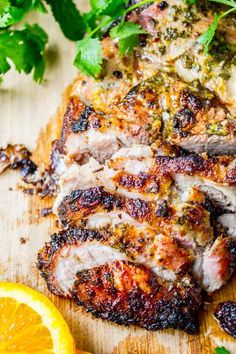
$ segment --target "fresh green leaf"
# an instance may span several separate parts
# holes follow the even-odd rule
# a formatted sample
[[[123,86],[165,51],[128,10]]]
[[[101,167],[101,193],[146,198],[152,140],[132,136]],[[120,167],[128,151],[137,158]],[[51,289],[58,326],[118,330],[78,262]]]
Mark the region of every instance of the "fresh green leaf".
[[[77,53],[74,61],[74,65],[78,68],[80,69],[80,71],[93,77],[95,77],[100,74],[101,70],[102,58],[102,51],[101,44],[99,40],[95,38],[91,38],[87,37],[87,38],[77,42]]]
[[[209,0],[209,1],[218,3],[226,5],[232,7],[236,6],[236,2],[233,0]]]
[[[32,3],[32,9],[42,13],[47,13],[47,12],[46,8],[41,0],[33,0]]]
[[[76,6],[72,0],[45,0],[47,4],[49,4],[51,8],[54,17],[60,26],[62,31],[67,38],[74,41],[82,39],[85,33],[86,28],[84,20]]]
[[[106,15],[110,15],[111,16],[116,15],[120,13],[125,10],[125,8],[128,3],[128,1],[126,0],[110,0],[110,1],[107,7],[103,13]]]
[[[222,346],[223,347],[219,347],[215,348],[215,354],[230,354],[230,353],[226,348]]]
[[[93,11],[96,12],[100,11],[106,8],[109,2],[109,0],[90,0],[90,5]]]
[[[127,53],[128,54],[132,53],[133,50],[137,45],[139,41],[138,35],[135,34],[128,37],[129,38],[120,39],[119,42],[119,49],[121,54],[123,55]]]
[[[8,9],[10,5],[10,1],[8,0],[0,0],[0,15],[1,15]]]
[[[19,30],[11,31],[6,31],[0,34],[0,74],[6,73],[11,67],[9,59],[13,62],[15,67],[18,72],[24,72],[28,75],[34,69],[34,80],[41,83],[43,76],[45,68],[44,59],[44,51],[47,40],[47,36],[43,29],[37,25],[30,26],[26,25],[25,29],[18,31]]]
[[[204,47],[204,53],[207,54],[209,50],[209,47],[214,37],[215,33],[220,21],[222,18],[227,16],[231,13],[235,11],[236,11],[236,1],[232,0],[209,0],[209,1],[218,3],[226,5],[230,7],[230,9],[220,14],[221,15],[216,14],[214,15],[214,19],[212,23],[206,31],[199,37],[198,42],[202,44]],[[185,0],[188,1],[193,1],[191,0]]]
[[[94,29],[97,27],[96,20],[96,15],[92,12],[87,12],[89,13],[84,13],[83,16],[83,20],[85,24],[86,28],[86,32],[89,33]]]
[[[133,48],[138,44],[138,35],[141,34],[145,34],[146,32],[139,25],[132,22],[128,22],[122,23],[122,21],[119,25],[111,29],[110,34],[110,35],[112,39],[118,39],[118,43],[121,54],[123,54],[132,52]]]
[[[25,15],[30,11],[33,10],[44,12],[46,12],[46,9],[41,1],[42,0],[26,0],[22,2],[16,2],[14,6],[13,7],[9,1],[7,6],[1,10],[0,6],[0,28],[4,28],[12,25],[17,23],[22,20]],[[0,0],[0,1],[6,2],[4,1],[6,0]]]
[[[184,0],[185,3],[191,5],[195,4],[197,0]]]
[[[127,6],[128,1],[126,0],[90,0],[90,4],[93,12],[95,12],[100,15],[105,15],[112,16],[116,15],[123,10],[124,13],[125,9],[126,4]]]
[[[26,13],[23,9],[21,9],[12,6],[0,16],[0,28],[4,28],[12,25],[17,23],[23,18]]]
[[[137,34],[142,34],[147,33],[139,25],[132,22],[127,22],[123,23],[121,22],[120,24],[115,27],[114,27],[111,29],[110,34],[111,38],[116,39],[116,38],[120,39],[124,39],[132,35]]]
[[[214,19],[212,23],[206,31],[199,37],[198,42],[204,46],[204,53],[207,54],[209,50],[210,43],[211,43],[215,34],[215,32],[218,26],[219,22],[221,18],[219,15],[215,14],[214,17]]]

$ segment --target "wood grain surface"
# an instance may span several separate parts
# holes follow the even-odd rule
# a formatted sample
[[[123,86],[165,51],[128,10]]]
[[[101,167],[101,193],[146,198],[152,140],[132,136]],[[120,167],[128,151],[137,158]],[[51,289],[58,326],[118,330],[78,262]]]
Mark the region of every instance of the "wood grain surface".
[[[201,313],[200,336],[189,336],[179,331],[167,330],[153,333],[131,327],[127,328],[116,325],[94,318],[83,310],[67,300],[61,299],[49,293],[35,266],[35,262],[37,251],[49,237],[50,233],[55,229],[55,220],[49,216],[43,218],[40,213],[41,209],[52,205],[52,200],[48,199],[42,200],[35,196],[29,196],[24,194],[19,183],[19,175],[15,172],[9,171],[0,176],[0,210],[1,232],[0,261],[0,279],[23,283],[46,294],[61,312],[67,321],[76,340],[78,348],[96,354],[190,354],[213,353],[216,345],[223,345],[232,353],[236,353],[236,341],[228,335],[221,331],[212,316],[213,309],[219,301],[228,300],[236,300],[236,276],[223,289],[209,299],[209,304],[205,304],[206,310]],[[32,24],[36,18],[48,31],[50,38],[47,54],[48,60],[48,66],[45,83],[41,86],[34,83],[31,78],[12,72],[4,77],[4,81],[0,88],[0,146],[10,143],[22,143],[32,150],[34,160],[39,163],[47,163],[52,140],[58,137],[62,118],[69,92],[68,86],[76,76],[76,70],[71,66],[75,50],[74,44],[66,40],[61,34],[56,23],[52,20],[50,15],[36,16],[29,19]]]

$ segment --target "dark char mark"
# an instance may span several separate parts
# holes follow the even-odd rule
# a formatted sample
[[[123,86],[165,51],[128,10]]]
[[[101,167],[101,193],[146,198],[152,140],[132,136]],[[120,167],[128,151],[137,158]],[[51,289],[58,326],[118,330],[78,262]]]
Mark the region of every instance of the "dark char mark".
[[[73,291],[73,298],[77,304],[83,306],[94,315],[121,325],[128,325],[133,324],[148,330],[156,330],[170,328],[181,329],[190,334],[194,334],[198,332],[198,319],[197,312],[201,305],[201,297],[199,288],[194,283],[186,285],[181,280],[169,288],[168,284],[162,285],[154,273],[143,265],[125,261],[115,261],[115,262],[91,269],[78,272]],[[141,281],[144,288],[139,286],[140,282],[136,280],[136,273],[142,278]],[[122,287],[117,280],[120,276],[122,280]]]
[[[225,331],[236,339],[236,302],[228,301],[220,303],[219,303],[214,313],[214,316],[222,330]]]
[[[75,120],[75,121],[72,125],[71,129],[73,133],[78,133],[81,131],[86,131],[88,127],[88,120],[89,116],[93,113],[93,111],[90,107],[86,106],[80,116],[79,119]]]

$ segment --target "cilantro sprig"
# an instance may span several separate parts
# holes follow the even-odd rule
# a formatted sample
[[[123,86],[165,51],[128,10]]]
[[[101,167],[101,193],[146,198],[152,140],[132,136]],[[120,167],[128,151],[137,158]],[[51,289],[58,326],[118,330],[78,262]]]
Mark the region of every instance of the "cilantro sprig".
[[[138,42],[139,35],[146,33],[141,27],[140,25],[127,21],[126,18],[127,14],[137,8],[149,3],[150,4],[157,0],[144,0],[127,8],[127,0],[90,0],[91,8],[90,13],[84,15],[91,20],[94,16],[97,19],[89,29],[87,37],[77,43],[77,52],[74,64],[77,67],[84,73],[94,77],[98,77],[102,70],[102,51],[100,39],[104,32],[109,32],[111,38],[118,42],[119,51],[121,55],[127,54],[131,53]],[[120,18],[120,23],[111,29],[111,25]],[[92,59],[92,67],[91,64],[91,57]]]
[[[221,19],[225,17],[236,10],[236,1],[232,0],[210,0],[208,1],[215,2],[221,4],[226,5],[230,7],[230,9],[226,11],[219,15],[219,14],[214,13],[214,18],[212,23],[206,31],[199,37],[198,41],[204,48],[204,54],[208,54],[209,48],[212,42],[219,24]]]
[[[79,40],[84,36],[85,30],[85,23],[80,13],[72,0],[0,0],[0,77],[7,72],[14,66],[17,71],[28,74],[33,71],[33,77],[35,81],[42,82],[45,69],[45,50],[48,37],[45,31],[37,24],[31,26],[23,23],[20,28],[20,22],[24,19],[26,15],[32,11],[38,11],[43,13],[47,12],[47,6],[49,6],[55,19],[59,24],[64,34],[68,39],[75,40]],[[17,23],[17,30],[11,27]]]
[[[127,55],[131,53],[138,44],[139,36],[146,33],[139,24],[134,23],[127,20],[127,15],[132,11],[147,4],[155,2],[157,0],[142,0],[128,7],[129,0],[90,0],[91,9],[88,13],[82,14],[77,8],[73,0],[0,0],[0,77],[14,66],[17,71],[28,74],[33,72],[33,78],[38,82],[42,82],[45,69],[45,50],[48,39],[47,34],[38,24],[31,26],[24,23],[20,26],[26,15],[32,11],[37,11],[44,12],[51,11],[55,19],[58,23],[64,35],[69,39],[73,41],[77,41],[74,64],[82,72],[97,79],[102,71],[102,66],[103,62],[101,40],[104,34],[109,33],[110,37],[118,44],[120,55]],[[228,10],[220,14],[216,13],[212,23],[207,30],[199,38],[199,43],[203,45],[205,54],[207,53],[212,42],[221,19],[236,10],[236,0],[208,0],[228,6]],[[192,6],[198,0],[182,0]],[[17,24],[17,30],[13,26]]]
[[[98,77],[102,70],[102,56],[101,39],[103,34],[110,32],[110,37],[117,42],[121,55],[127,54],[131,53],[134,48],[138,43],[138,35],[145,33],[139,25],[125,20],[129,12],[146,4],[155,2],[157,0],[143,0],[129,7],[128,6],[128,0],[90,0],[91,9],[89,13],[81,14],[72,0],[0,0],[0,76],[10,70],[13,65],[17,71],[29,74],[32,70],[34,73],[33,77],[36,81],[41,82],[45,71],[45,49],[48,38],[44,30],[38,25],[31,26],[22,24],[22,29],[15,30],[10,27],[21,22],[29,12],[34,11],[46,12],[50,9],[55,19],[58,23],[64,35],[69,39],[77,42],[77,50],[74,62],[74,65],[86,74],[94,77]],[[114,27],[114,21],[119,20],[121,21]]]

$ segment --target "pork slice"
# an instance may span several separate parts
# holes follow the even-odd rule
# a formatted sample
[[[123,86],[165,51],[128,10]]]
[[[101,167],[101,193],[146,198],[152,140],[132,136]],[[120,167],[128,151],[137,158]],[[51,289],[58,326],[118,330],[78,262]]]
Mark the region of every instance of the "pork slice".
[[[174,180],[177,187],[184,193],[190,188],[195,186],[208,195],[217,205],[229,210],[234,211],[236,206],[235,171],[235,156],[226,156],[210,158],[204,155],[188,154],[180,156],[156,156],[156,172],[160,175],[171,175]]]
[[[229,237],[224,238],[218,237],[211,247],[207,248],[204,252],[202,265],[203,269],[203,279],[202,281],[203,287],[207,292],[211,293],[217,290],[223,286],[228,280],[232,274],[235,268],[236,260],[236,242],[233,238]]]
[[[83,306],[90,312],[96,316],[123,325],[135,325],[150,330],[155,330],[169,328],[177,328],[193,334],[198,331],[197,311],[200,307],[201,302],[200,289],[190,276],[181,277],[172,284],[168,282],[164,282],[155,276],[151,270],[142,265],[125,261],[116,261],[77,274],[77,278],[73,290],[73,297],[76,303]]]
[[[126,256],[114,248],[100,243],[101,235],[97,232],[92,230],[70,229],[70,230],[60,232],[62,233],[52,235],[51,243],[46,243],[44,248],[38,253],[38,267],[42,275],[46,280],[49,290],[55,294],[66,297],[71,297],[71,291],[76,277],[76,273],[85,269],[89,269],[116,260],[126,259]]]
[[[43,276],[44,276],[51,291],[63,296],[70,296],[70,291],[75,279],[76,273],[85,269],[89,269],[118,260],[132,260],[136,262],[144,264],[152,269],[157,274],[168,280],[175,280],[177,274],[184,274],[188,270],[191,263],[191,258],[189,252],[180,247],[170,236],[161,234],[156,235],[151,229],[141,230],[133,226],[125,226],[97,231],[94,229],[71,229],[52,235],[52,239],[50,243],[46,243],[45,247],[39,252],[38,259],[38,266]]]
[[[125,224],[134,225],[139,228],[144,228],[148,226],[146,223],[140,223],[134,219],[126,212],[121,210],[119,211],[108,211],[104,210],[104,211],[97,212],[94,214],[89,215],[84,219],[87,228],[96,228],[100,229],[106,227],[113,227],[119,224]]]
[[[116,44],[109,36],[105,36],[101,41],[103,53],[103,75],[98,81],[93,78],[85,75],[81,73],[75,83],[73,89],[73,94],[79,97],[79,99],[87,105],[94,108],[96,111],[101,112],[110,113],[111,107],[118,104],[125,96],[134,85],[138,83],[138,74],[134,69],[134,58],[132,55],[124,56],[119,55],[119,50]]]
[[[202,178],[197,176],[192,176],[184,174],[177,174],[177,173],[173,175],[175,182],[177,186],[181,191],[186,192],[186,188],[191,188],[195,186],[208,195],[211,200],[215,202],[216,205],[227,210],[232,211],[236,211],[236,187],[222,183],[217,183],[206,178]]]
[[[174,66],[176,71],[181,78],[187,82],[191,82],[198,79],[203,86],[214,92],[227,107],[231,114],[235,117],[236,111],[236,93],[235,86],[236,68],[235,63],[230,64],[230,59],[224,61],[224,56],[221,50],[227,51],[226,47],[228,44],[228,49],[233,55],[233,50],[230,43],[227,44],[227,40],[223,41],[218,39],[218,55],[216,56],[210,54],[205,55],[199,51],[199,45],[192,46],[191,50],[187,51],[175,61]],[[211,62],[211,68],[209,73],[208,67]]]
[[[204,152],[221,155],[226,154],[231,154],[236,152],[236,137],[236,126],[234,116],[232,116],[226,106],[221,103],[211,92],[203,88],[196,89],[190,85],[179,92],[179,97],[176,97],[175,102],[175,109],[172,109],[168,115],[169,118],[164,121],[164,137],[172,143],[177,145],[189,151],[199,153]]]
[[[203,134],[201,135],[190,136],[182,139],[181,140],[178,145],[183,148],[191,152],[199,153],[204,152],[209,152],[214,155],[231,154],[236,154],[236,139],[235,134],[231,134],[227,136],[211,135]]]
[[[54,211],[57,215],[57,209],[60,203],[66,195],[69,195],[73,190],[80,189],[82,190],[95,187],[103,186],[107,192],[117,193],[123,196],[131,198],[141,198],[145,200],[151,200],[160,199],[158,180],[154,174],[149,175],[148,171],[154,162],[153,153],[152,149],[148,146],[138,144],[134,144],[131,148],[122,148],[112,155],[111,159],[102,165],[98,161],[91,157],[88,162],[81,165],[75,162],[66,162],[65,168],[60,177],[60,191],[54,204]],[[169,188],[170,181],[169,180],[168,186]]]
[[[115,116],[106,116],[97,113],[92,109],[79,101],[78,97],[72,96],[67,109],[64,119],[60,143],[60,152],[69,159],[75,160],[81,163],[90,156],[92,156],[100,162],[104,162],[108,158],[121,147],[130,146],[135,142],[148,143],[149,140],[148,135],[142,127],[137,123],[130,124]]]
[[[91,128],[89,131],[83,133],[78,136],[74,135],[69,136],[66,143],[66,148],[68,156],[76,161],[80,161],[84,157],[88,156],[92,156],[99,161],[103,162],[109,158],[115,152],[122,146],[131,146],[135,141],[136,139],[122,131],[118,131],[112,128],[103,133]]]
[[[171,327],[182,329],[194,334],[197,330],[196,314],[201,304],[201,289],[190,275],[179,275],[170,281],[156,275],[158,261],[154,257],[151,262],[144,252],[143,245],[138,234],[134,242],[133,233],[123,236],[118,231],[113,240],[110,233],[103,234],[94,230],[70,229],[53,235],[50,243],[46,243],[44,247],[38,254],[38,267],[48,286],[49,290],[55,294],[66,297],[72,297],[78,305],[82,305],[99,317],[98,311],[102,309],[101,317],[122,324],[133,324],[151,330]],[[176,272],[182,265],[181,257],[186,260],[186,255],[178,253],[177,258],[170,257],[171,249],[168,236],[159,236],[157,242],[163,246],[162,251],[157,249],[157,257],[163,264],[164,258],[169,265],[176,267]],[[128,250],[129,255],[127,259],[125,243],[129,240],[135,243]],[[129,259],[133,248],[134,258]],[[153,245],[149,241],[144,239],[147,245]],[[154,262],[156,262],[156,268],[151,269]],[[94,300],[89,304],[91,294]],[[140,265],[139,260],[145,263]],[[162,276],[167,275],[163,271]],[[137,257],[140,252],[141,258]],[[111,312],[108,311],[111,305]],[[176,254],[176,249],[172,249]]]
[[[60,203],[66,195],[70,194],[74,190],[79,188],[81,189],[85,189],[97,186],[101,184],[101,179],[100,175],[103,168],[98,161],[91,157],[87,163],[80,165],[76,162],[70,163],[67,167],[66,165],[64,169],[60,175],[59,186],[59,192],[54,203],[54,213],[57,214],[57,209]]]

